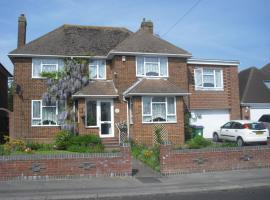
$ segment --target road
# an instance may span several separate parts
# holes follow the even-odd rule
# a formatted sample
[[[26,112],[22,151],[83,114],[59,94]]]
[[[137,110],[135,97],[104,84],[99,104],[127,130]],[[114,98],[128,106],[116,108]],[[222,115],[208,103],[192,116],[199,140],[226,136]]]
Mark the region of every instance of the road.
[[[255,188],[235,189],[231,190],[211,191],[202,192],[190,193],[182,193],[162,194],[148,195],[142,196],[118,197],[112,198],[108,197],[102,199],[107,200],[269,200],[270,198],[270,187],[258,187],[260,188]]]

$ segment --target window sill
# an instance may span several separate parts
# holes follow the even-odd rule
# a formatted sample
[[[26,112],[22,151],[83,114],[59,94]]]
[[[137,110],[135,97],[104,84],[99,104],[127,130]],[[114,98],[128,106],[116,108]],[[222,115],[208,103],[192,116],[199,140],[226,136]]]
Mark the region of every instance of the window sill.
[[[97,128],[99,128],[99,126],[85,126],[86,129]]]
[[[224,91],[224,88],[196,88],[195,86],[195,91]]]
[[[62,125],[31,125],[31,127],[60,127]]]
[[[169,78],[169,76],[146,76],[140,75],[136,75],[137,78]]]
[[[142,122],[142,124],[177,124],[177,121],[173,121],[175,122]]]

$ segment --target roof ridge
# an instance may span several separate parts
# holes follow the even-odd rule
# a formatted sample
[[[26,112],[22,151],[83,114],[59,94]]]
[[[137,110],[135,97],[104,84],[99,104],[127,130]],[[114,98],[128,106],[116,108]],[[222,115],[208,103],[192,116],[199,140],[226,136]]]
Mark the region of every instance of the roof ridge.
[[[251,70],[249,74],[245,89],[244,90],[243,95],[241,101],[245,99],[248,91],[249,86],[251,81],[251,77],[252,77],[256,68],[257,67],[251,67],[250,70]]]
[[[124,27],[120,27],[108,26],[100,26],[84,25],[68,24],[63,24],[62,26],[65,28],[70,27],[74,27],[87,28],[92,29],[96,28],[101,29],[120,29],[125,30],[129,32],[133,32],[128,29]]]

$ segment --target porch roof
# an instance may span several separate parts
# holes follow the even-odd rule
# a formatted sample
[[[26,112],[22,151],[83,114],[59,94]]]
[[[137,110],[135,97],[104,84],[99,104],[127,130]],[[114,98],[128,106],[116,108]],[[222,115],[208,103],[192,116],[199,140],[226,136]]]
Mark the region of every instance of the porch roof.
[[[155,96],[161,96],[159,95],[166,96],[182,96],[189,95],[189,93],[178,86],[171,82],[167,79],[157,78],[145,78],[141,79],[136,82],[123,93],[124,96],[144,96],[148,95]]]
[[[113,98],[118,97],[118,92],[112,80],[96,80],[94,81],[90,81],[89,84],[73,95],[72,96],[73,98],[84,97],[95,97],[104,98],[108,97],[109,98]]]

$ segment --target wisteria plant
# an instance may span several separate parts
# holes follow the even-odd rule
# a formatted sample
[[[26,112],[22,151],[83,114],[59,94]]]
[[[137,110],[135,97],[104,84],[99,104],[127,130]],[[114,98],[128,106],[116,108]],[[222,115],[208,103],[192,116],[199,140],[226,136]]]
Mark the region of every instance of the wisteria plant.
[[[88,67],[89,61],[85,59],[72,58],[74,59],[65,59],[64,64],[64,68],[58,72],[44,72],[40,75],[47,78],[47,84],[48,88],[46,92],[42,95],[42,99],[45,104],[49,104],[58,102],[58,107],[66,109],[60,109],[57,117],[62,129],[67,130],[74,132],[76,128],[74,122],[74,114],[72,106],[73,106],[72,95],[79,91],[83,87],[89,84],[89,71]]]

